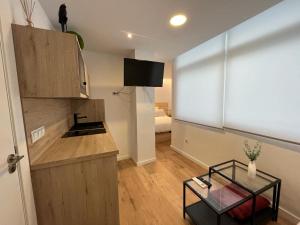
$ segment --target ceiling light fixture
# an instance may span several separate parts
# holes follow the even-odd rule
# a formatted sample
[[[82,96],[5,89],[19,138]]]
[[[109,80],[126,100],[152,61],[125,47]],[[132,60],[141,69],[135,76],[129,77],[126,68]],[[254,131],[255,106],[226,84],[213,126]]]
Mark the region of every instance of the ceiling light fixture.
[[[182,25],[186,23],[187,19],[187,17],[185,15],[181,14],[177,15],[176,15],[172,17],[171,17],[170,21],[169,21],[172,26],[177,27]]]
[[[127,33],[127,37],[130,39],[132,39],[133,36],[132,33]]]

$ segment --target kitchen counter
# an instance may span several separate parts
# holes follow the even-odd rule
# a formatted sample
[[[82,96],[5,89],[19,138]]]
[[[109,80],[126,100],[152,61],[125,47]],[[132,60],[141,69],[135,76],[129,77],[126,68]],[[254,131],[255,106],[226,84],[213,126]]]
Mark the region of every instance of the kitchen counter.
[[[117,164],[117,156],[118,150],[108,130],[108,133],[64,138],[60,138],[39,157],[32,164],[31,169],[31,173],[35,202],[37,213],[38,224],[43,225],[55,225],[66,224],[70,225],[87,224],[112,225],[119,225],[119,215],[118,186],[117,173],[118,169]]]
[[[51,146],[39,157],[31,162],[31,170],[36,170],[43,169],[51,167],[59,166],[72,163],[79,162],[118,154],[119,152],[113,140],[111,135],[107,129],[107,133],[91,135],[73,137],[65,138],[60,138]]]

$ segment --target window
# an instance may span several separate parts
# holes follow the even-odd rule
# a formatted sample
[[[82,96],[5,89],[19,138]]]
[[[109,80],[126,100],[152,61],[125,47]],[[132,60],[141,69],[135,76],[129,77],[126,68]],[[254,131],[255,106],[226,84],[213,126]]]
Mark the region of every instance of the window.
[[[285,1],[239,25],[228,32],[228,42],[225,107],[224,116],[224,123],[226,127],[295,142],[299,142],[300,138],[300,30],[300,1]]]
[[[231,29],[225,34],[220,35],[177,57],[174,64],[174,90],[175,118],[181,120],[217,127],[224,127],[279,139],[300,144],[300,36],[300,0],[290,0],[282,2],[260,14]]]
[[[225,48],[225,34],[222,34],[193,49],[177,57],[174,63],[175,80],[174,87],[174,97],[175,118],[186,121],[216,127],[223,127],[223,104],[224,70]]]

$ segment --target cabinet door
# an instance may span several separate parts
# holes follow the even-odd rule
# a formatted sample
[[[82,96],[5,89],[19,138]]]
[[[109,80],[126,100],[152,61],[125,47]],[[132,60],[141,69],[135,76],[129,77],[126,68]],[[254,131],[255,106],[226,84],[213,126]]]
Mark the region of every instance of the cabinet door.
[[[85,95],[88,96],[87,88],[86,71],[85,65],[80,49],[78,49],[78,60],[79,68],[80,84],[80,93]]]
[[[78,69],[78,56],[77,41],[75,36],[71,34],[34,28],[28,26],[12,25],[13,33],[18,74],[21,96],[24,97],[80,97],[80,81]]]
[[[79,162],[32,171],[32,179],[36,204],[37,216],[39,225],[119,225],[119,210],[118,195],[117,166],[116,155]]]

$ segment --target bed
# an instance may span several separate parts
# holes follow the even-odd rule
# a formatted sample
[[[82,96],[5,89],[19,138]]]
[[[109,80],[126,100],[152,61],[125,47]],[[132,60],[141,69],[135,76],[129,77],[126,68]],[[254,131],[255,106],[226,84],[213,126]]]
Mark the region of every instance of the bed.
[[[155,127],[156,139],[156,143],[158,143],[170,140],[171,138],[171,128],[172,118],[167,114],[169,114],[168,103],[156,103],[155,106]]]
[[[155,117],[155,131],[156,133],[169,132],[171,131],[171,124],[172,120],[170,116],[164,115],[166,116],[161,116]]]

